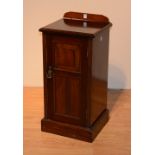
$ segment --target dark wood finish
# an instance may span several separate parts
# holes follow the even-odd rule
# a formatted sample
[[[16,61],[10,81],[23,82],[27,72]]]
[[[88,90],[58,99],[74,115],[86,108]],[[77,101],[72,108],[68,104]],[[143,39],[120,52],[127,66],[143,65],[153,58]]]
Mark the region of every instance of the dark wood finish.
[[[109,112],[110,111],[106,110],[101,113],[101,114],[91,127],[87,128],[86,127],[78,126],[71,124],[63,123],[59,121],[56,121],[48,119],[42,119],[41,122],[41,130],[47,132],[58,134],[60,135],[69,137],[74,138],[81,140],[83,140],[89,142],[93,142],[93,141],[102,128],[107,122],[109,118]]]
[[[71,38],[55,37],[52,41],[54,52],[53,50],[54,57],[53,61],[54,63],[54,67],[58,69],[62,69],[68,71],[75,71],[80,72],[81,68],[81,47],[79,46],[82,46],[81,41],[79,39]]]
[[[56,21],[55,22],[43,27],[39,29],[39,31],[48,33],[52,34],[67,35],[71,35],[77,37],[92,37],[92,38],[96,36],[100,31],[109,28],[112,24],[109,22],[102,22],[105,24],[101,24],[98,22],[88,22],[83,20],[83,21],[70,20],[61,19]],[[86,23],[86,25],[84,24],[82,23]]]
[[[64,15],[64,19],[76,20],[80,20],[85,21],[99,23],[104,22],[108,23],[109,21],[109,20],[106,16],[93,14],[86,13],[74,12],[66,12]],[[86,14],[86,18],[85,16]]]
[[[91,124],[95,121],[97,117],[107,106],[107,97],[108,73],[108,60],[109,34],[109,29],[105,29],[105,30],[100,32],[93,40],[92,45],[93,50],[92,51],[92,60],[91,79],[91,111],[90,124]]]
[[[109,24],[109,19],[106,17],[102,15],[91,14],[87,13],[72,12],[69,12],[65,13],[63,18],[65,23],[69,24],[70,25],[88,26],[91,27],[100,27],[100,28],[108,24]]]
[[[44,86],[44,117],[42,120],[42,131],[46,131],[87,141],[91,142],[96,136],[108,119],[107,100],[107,79],[108,57],[109,27],[111,26],[110,22],[109,24],[103,27],[99,28],[73,26],[68,25],[64,26],[65,22],[61,20],[57,22],[40,29],[43,33],[43,42]],[[97,15],[90,14],[91,19],[95,18]],[[64,16],[65,18],[70,16],[70,14],[65,14]],[[69,27],[73,28],[70,32]],[[101,18],[100,14],[97,20]],[[77,12],[75,15],[79,15]],[[58,26],[56,29],[56,25]]]

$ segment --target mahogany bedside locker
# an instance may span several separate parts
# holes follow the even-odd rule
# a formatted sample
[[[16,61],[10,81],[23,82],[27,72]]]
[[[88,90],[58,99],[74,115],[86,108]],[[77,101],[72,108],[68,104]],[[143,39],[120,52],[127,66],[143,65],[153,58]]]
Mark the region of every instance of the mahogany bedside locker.
[[[108,120],[109,116],[107,106],[107,88],[108,66],[108,57],[109,35],[109,29],[112,25],[107,17],[101,15],[73,12],[68,12],[64,14],[63,18],[38,30],[42,32],[43,38],[43,65],[44,87],[44,117],[41,122],[41,131],[49,132],[90,142],[91,143]]]

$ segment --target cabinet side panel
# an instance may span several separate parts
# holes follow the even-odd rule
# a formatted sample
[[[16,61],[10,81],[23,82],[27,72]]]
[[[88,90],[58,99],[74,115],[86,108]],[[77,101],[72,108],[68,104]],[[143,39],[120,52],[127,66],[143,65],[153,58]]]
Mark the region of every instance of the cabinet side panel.
[[[105,109],[106,109],[107,105],[107,86],[108,68],[108,56],[109,38],[109,29],[105,29],[107,30],[102,31],[93,39],[92,56],[92,62],[91,88],[91,103],[90,114],[91,112],[90,120],[90,124],[93,124],[94,122]]]

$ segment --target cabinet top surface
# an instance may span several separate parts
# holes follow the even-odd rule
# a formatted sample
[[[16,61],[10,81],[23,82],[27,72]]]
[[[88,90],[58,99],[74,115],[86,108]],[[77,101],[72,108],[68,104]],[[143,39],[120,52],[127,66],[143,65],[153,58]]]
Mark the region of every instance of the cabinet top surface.
[[[102,27],[99,27],[91,26],[85,22],[77,23],[68,23],[63,19],[62,19],[55,21],[55,22],[48,25],[39,29],[39,31],[43,32],[47,32],[47,33],[51,32],[67,34],[74,34],[84,36],[95,37],[96,34],[102,30],[106,28],[111,26],[111,23],[109,23]]]

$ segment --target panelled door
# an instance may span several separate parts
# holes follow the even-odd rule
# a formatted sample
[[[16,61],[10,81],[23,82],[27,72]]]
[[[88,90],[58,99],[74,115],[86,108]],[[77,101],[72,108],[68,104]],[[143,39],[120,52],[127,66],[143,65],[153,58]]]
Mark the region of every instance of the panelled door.
[[[47,81],[48,93],[48,104],[50,109],[48,114],[51,119],[59,121],[64,122],[81,125],[85,123],[86,115],[86,82],[87,58],[87,51],[86,40],[77,38],[62,36],[52,36],[49,43],[48,56],[47,72],[47,76],[49,83]]]

